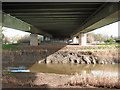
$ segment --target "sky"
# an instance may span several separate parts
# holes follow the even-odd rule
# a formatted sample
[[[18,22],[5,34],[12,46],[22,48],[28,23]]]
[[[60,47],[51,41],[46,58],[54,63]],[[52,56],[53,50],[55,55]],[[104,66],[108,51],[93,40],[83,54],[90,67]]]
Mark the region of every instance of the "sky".
[[[22,37],[26,35],[29,35],[30,33],[18,30],[9,28],[3,27],[3,34],[8,37],[12,38],[21,36]]]
[[[110,24],[101,28],[99,28],[93,31],[92,32],[96,34],[101,34],[111,36],[112,35],[114,37],[118,37],[118,22],[114,22],[116,23]],[[17,36],[18,38],[18,36],[22,36],[30,34],[30,33],[22,31],[9,28],[3,27],[3,34],[8,37],[13,38]],[[119,22],[120,24],[120,21]]]
[[[120,21],[118,22],[116,22],[105,26],[97,29],[93,31],[92,32],[96,34],[101,34],[111,36],[112,35],[114,37],[118,37],[118,23],[120,23]]]

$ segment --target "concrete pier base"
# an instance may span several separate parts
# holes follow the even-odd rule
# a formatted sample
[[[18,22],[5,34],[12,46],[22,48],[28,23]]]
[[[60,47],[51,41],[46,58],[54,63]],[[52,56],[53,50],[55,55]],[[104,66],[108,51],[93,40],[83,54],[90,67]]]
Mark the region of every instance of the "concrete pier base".
[[[79,45],[84,46],[88,45],[86,44],[87,42],[87,37],[85,33],[83,35],[83,33],[79,35]]]
[[[38,46],[38,35],[36,34],[30,34],[30,46]]]

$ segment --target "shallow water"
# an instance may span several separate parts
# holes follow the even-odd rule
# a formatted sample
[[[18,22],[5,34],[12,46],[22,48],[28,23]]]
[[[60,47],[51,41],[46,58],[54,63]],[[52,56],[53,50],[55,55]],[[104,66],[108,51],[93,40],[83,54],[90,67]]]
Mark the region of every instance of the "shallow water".
[[[28,69],[32,72],[37,72],[48,73],[63,74],[72,75],[77,73],[80,74],[85,73],[97,75],[99,74],[100,75],[101,73],[113,75],[118,75],[118,64],[106,64],[102,65],[96,64],[97,65],[87,64],[35,64]]]

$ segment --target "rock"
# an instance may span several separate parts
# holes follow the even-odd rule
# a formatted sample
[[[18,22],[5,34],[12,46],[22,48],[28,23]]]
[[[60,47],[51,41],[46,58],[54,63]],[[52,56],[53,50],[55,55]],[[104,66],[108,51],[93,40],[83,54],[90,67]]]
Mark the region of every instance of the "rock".
[[[67,57],[69,55],[62,55],[63,57]]]
[[[104,64],[108,64],[107,60],[106,62],[105,60]]]
[[[46,64],[50,63],[54,63],[55,61],[54,62],[55,58],[53,55],[51,55],[47,57],[45,63],[48,63]]]
[[[46,64],[51,63],[51,60],[46,60],[45,62]]]
[[[45,59],[38,61],[38,63],[45,63]]]
[[[72,61],[70,57],[69,59],[69,63],[73,62]]]
[[[115,62],[110,63],[113,64],[115,64]]]
[[[77,58],[78,65],[79,64],[81,64],[82,59],[81,58]]]
[[[56,60],[52,61],[52,63],[57,64],[58,62],[59,61]]]
[[[104,64],[104,61],[100,61],[99,64]]]
[[[91,62],[89,58],[89,55],[85,55],[84,57],[83,55],[83,59],[86,63],[87,64],[91,64]]]
[[[92,64],[96,64],[96,61],[94,57],[92,56],[89,57],[89,58]]]
[[[100,55],[102,54],[97,54],[97,57],[96,55],[92,55],[92,53],[86,52],[73,52],[59,51],[61,52],[57,52],[49,56],[45,59],[39,61],[38,63],[44,63],[42,62],[47,63],[71,63],[86,64],[114,64],[118,61],[116,57],[110,57],[106,55],[107,56]]]
[[[77,54],[77,57],[81,57],[81,54]]]
[[[68,53],[71,55],[72,55],[72,53]]]
[[[66,58],[63,58],[62,63],[68,63],[69,62],[69,58],[68,57],[64,57]]]
[[[70,57],[69,59],[69,63],[74,63],[73,59]]]
[[[86,59],[85,61],[84,56],[81,57],[82,61],[81,59],[81,65],[83,63],[87,64]]]
[[[81,64],[86,64],[86,62],[82,60],[80,63]]]
[[[74,61],[73,59],[74,63],[79,63],[78,60],[74,59]]]
[[[100,58],[96,56],[94,56],[94,58],[96,62],[96,64],[99,64]]]

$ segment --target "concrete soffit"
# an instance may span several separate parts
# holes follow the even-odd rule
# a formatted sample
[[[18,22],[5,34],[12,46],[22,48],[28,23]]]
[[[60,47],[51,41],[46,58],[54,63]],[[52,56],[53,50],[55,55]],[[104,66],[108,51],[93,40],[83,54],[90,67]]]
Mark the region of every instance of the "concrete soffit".
[[[120,20],[119,19],[120,8],[118,8],[119,4],[118,2],[113,2],[115,3],[107,3],[104,8],[100,9],[95,15],[90,16],[90,17],[87,22],[82,24],[80,28],[78,28],[76,33],[72,34],[71,37],[73,37],[77,36],[81,33],[87,33],[88,32],[104,26],[115,22]]]

